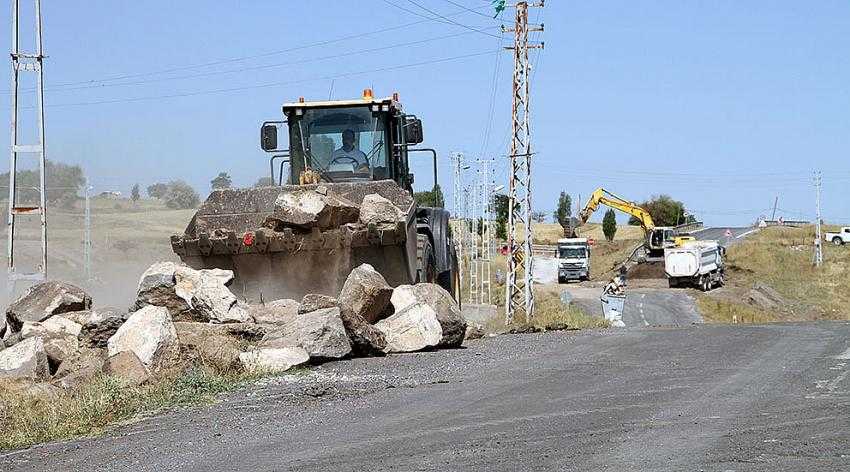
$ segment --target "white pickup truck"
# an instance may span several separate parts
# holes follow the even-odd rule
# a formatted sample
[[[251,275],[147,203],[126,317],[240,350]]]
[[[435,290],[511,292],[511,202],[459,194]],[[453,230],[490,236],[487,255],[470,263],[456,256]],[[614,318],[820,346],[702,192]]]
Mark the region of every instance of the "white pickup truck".
[[[850,242],[850,227],[843,227],[840,231],[836,233],[832,232],[828,232],[824,233],[824,239],[831,242],[836,245],[843,245]]]

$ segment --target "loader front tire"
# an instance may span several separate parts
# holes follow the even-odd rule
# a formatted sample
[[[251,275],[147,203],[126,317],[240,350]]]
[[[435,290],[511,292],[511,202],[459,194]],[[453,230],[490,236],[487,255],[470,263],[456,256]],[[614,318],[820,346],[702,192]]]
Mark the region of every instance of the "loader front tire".
[[[427,234],[417,234],[417,283],[434,283],[436,279],[436,259],[433,247]]]

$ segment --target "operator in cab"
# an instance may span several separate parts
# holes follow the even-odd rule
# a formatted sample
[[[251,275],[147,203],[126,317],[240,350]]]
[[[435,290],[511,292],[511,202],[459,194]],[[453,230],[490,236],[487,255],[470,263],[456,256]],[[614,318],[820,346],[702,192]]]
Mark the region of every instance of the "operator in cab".
[[[355,146],[355,135],[354,131],[350,129],[345,129],[342,134],[342,146],[332,152],[330,164],[353,164],[355,171],[359,172],[368,171],[369,165],[366,154]]]

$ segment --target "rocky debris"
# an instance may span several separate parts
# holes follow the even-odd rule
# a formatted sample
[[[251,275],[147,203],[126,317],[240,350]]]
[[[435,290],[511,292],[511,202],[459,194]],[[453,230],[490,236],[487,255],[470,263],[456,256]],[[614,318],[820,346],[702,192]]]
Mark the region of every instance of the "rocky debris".
[[[121,310],[110,308],[93,311],[80,331],[80,338],[84,345],[93,348],[106,348],[108,339],[112,337],[129,316],[129,313]]]
[[[378,322],[375,326],[385,334],[387,344],[385,349],[387,353],[412,352],[428,348],[438,347],[443,337],[443,333],[436,310],[432,307],[423,303],[415,303],[399,311],[384,320]]]
[[[481,325],[474,324],[472,325],[467,325],[464,338],[466,340],[470,340],[479,339],[485,337],[486,333],[484,329]]]
[[[124,351],[133,351],[146,366],[153,371],[163,367],[167,362],[175,360],[179,354],[179,344],[176,330],[167,309],[163,307],[147,306],[130,315],[126,321],[107,342],[108,355],[112,356]]]
[[[3,390],[9,393],[22,396],[31,397],[43,401],[54,401],[59,398],[62,390],[58,387],[46,382],[35,382],[25,379],[15,379],[13,380],[5,380],[3,383]]]
[[[393,290],[381,274],[368,264],[363,264],[353,269],[345,281],[338,298],[339,305],[343,313],[358,316],[367,322],[373,324],[391,314],[386,312]]]
[[[125,385],[138,386],[142,385],[150,380],[150,371],[134,352],[130,351],[122,351],[107,358],[103,364],[103,373],[120,379]]]
[[[343,358],[351,353],[352,347],[340,314],[340,309],[335,306],[297,315],[293,321],[283,325],[277,330],[268,333],[261,343],[261,347],[287,347],[298,346],[304,348],[312,360],[323,360]]]
[[[49,378],[50,375],[47,356],[45,351],[43,339],[39,337],[33,337],[24,340],[11,347],[4,350],[0,351],[0,378],[26,378],[34,380],[43,380]]]
[[[258,342],[266,335],[269,330],[265,327],[249,323],[217,324],[194,322],[174,322],[180,343],[192,343],[197,344],[201,338],[219,335],[224,336],[229,336],[241,341],[254,342]]]
[[[274,212],[265,221],[263,226],[276,231],[281,231],[286,228],[293,228],[303,230],[308,230],[315,227],[321,229],[334,229],[349,223],[357,222],[360,211],[355,204],[340,196],[321,191],[321,186],[315,189],[301,189],[280,193],[274,204]]]
[[[386,226],[388,225],[395,226],[398,222],[406,219],[406,215],[389,200],[378,194],[367,194],[364,198],[360,208],[360,221],[364,224],[369,225]]]
[[[279,324],[288,322],[295,318],[299,308],[299,302],[292,299],[279,299],[260,305],[256,305],[251,307],[250,313],[256,323],[261,324]]]
[[[5,334],[7,329],[7,325],[6,318],[5,314],[0,314],[0,340]]]
[[[753,288],[746,293],[744,298],[747,303],[763,310],[773,311],[787,307],[787,301],[776,290],[769,286],[760,282],[754,284]]]
[[[236,297],[226,286],[233,279],[233,271],[218,269],[195,270],[188,267],[170,262],[161,262],[152,265],[142,274],[137,292],[137,299],[130,311],[135,311],[145,306],[153,305],[167,308],[173,319],[181,321],[211,321],[221,323],[252,321],[246,306],[238,301]]]
[[[303,298],[297,311],[299,314],[311,312],[327,308],[337,307],[338,303],[337,299],[326,295],[318,294],[306,294]]]
[[[90,349],[82,348],[77,356],[66,359],[60,364],[54,375],[54,384],[64,389],[76,388],[89,381],[101,373],[104,362],[104,351],[100,349]]]
[[[202,364],[214,367],[216,369],[223,372],[239,370],[241,368],[240,353],[238,342],[234,339],[228,336],[216,335],[204,339],[194,347],[198,359]]]
[[[438,347],[460,347],[466,335],[467,323],[461,313],[459,306],[447,291],[437,284],[422,283],[414,285],[402,285],[394,289],[391,298],[391,302],[396,312],[401,311],[417,303],[424,304],[434,309],[442,330],[442,338]]]
[[[73,311],[88,310],[91,306],[92,301],[90,296],[80,288],[67,283],[55,281],[46,281],[31,287],[8,307],[6,311],[6,320],[10,329],[14,332],[19,331],[24,322],[41,322],[55,315]]]
[[[240,353],[239,358],[245,370],[254,372],[258,371],[265,372],[280,372],[285,371],[293,367],[307,362],[309,358],[307,351],[300,347],[285,347],[281,348],[258,348],[248,352]]]
[[[75,337],[79,337],[82,327],[82,325],[64,317],[58,316],[54,316],[44,321],[41,322],[41,325],[48,333],[56,335],[69,335]]]
[[[76,337],[64,336],[66,337],[54,337],[43,340],[45,353],[46,353],[50,372],[53,373],[57,372],[60,365],[65,361],[74,359],[80,355],[80,349]]]

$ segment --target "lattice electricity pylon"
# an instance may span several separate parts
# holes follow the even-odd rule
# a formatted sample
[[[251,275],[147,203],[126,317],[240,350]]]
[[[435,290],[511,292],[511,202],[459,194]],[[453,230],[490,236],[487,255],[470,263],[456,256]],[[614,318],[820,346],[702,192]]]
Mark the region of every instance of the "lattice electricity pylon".
[[[12,0],[12,34],[11,57],[12,73],[11,106],[12,110],[11,121],[11,145],[9,183],[9,202],[7,219],[8,233],[7,261],[8,275],[7,287],[10,292],[14,292],[15,282],[19,280],[38,281],[45,280],[47,276],[47,225],[45,169],[46,165],[43,87],[43,58],[41,4],[40,0],[34,0],[35,14],[35,53],[24,53],[19,50],[19,0]],[[18,273],[15,264],[15,221],[18,216],[33,216],[40,215],[41,233],[41,263],[33,273]],[[36,72],[38,142],[29,144],[19,144],[18,122],[19,114],[19,72]],[[39,202],[38,207],[31,203],[23,204],[18,203],[16,175],[18,154],[33,154],[38,158],[39,178]]]
[[[530,118],[530,67],[528,49],[533,48],[542,48],[543,44],[529,45],[528,34],[532,31],[544,31],[542,26],[528,27],[528,7],[533,6],[543,7],[543,2],[532,4],[523,1],[515,3],[516,17],[514,29],[503,28],[504,32],[511,31],[515,33],[513,46],[508,48],[514,51],[514,60],[512,114],[512,139],[509,157],[510,161],[507,241],[509,253],[507,262],[506,287],[506,323],[512,323],[517,314],[524,315],[526,321],[530,320],[534,313],[534,300],[532,286],[533,273],[531,244],[532,240],[531,216],[532,212],[531,166],[532,156]]]

